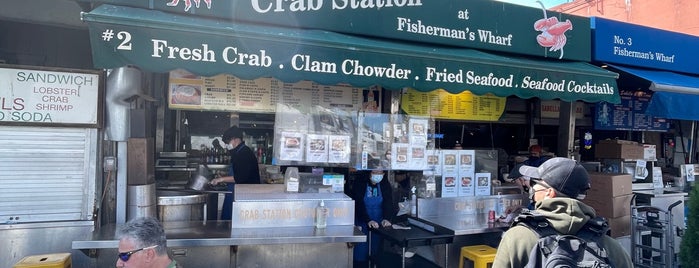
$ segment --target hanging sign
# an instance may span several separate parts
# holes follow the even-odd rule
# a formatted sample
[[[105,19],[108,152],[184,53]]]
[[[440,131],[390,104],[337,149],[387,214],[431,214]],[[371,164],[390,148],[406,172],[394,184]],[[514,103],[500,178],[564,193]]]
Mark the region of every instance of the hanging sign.
[[[98,126],[101,114],[100,105],[101,72],[86,71],[47,69],[24,69],[0,68],[0,122],[5,122],[23,124],[40,124],[44,125],[65,124],[73,124]]]
[[[506,97],[498,97],[490,94],[481,96],[477,96],[468,91],[464,91],[457,94],[451,94],[441,89],[430,92],[419,92],[409,88],[401,97],[401,109],[406,113],[412,115],[429,116],[433,118],[446,119],[454,119],[484,121],[498,121],[504,112],[506,101]]]
[[[594,119],[594,126],[596,130],[620,130],[643,131],[657,131],[666,132],[669,128],[670,123],[669,120],[645,114],[645,111],[648,106],[650,99],[650,94],[643,91],[637,91],[621,90],[620,95],[622,102],[619,104],[614,104],[603,102],[595,104]]]

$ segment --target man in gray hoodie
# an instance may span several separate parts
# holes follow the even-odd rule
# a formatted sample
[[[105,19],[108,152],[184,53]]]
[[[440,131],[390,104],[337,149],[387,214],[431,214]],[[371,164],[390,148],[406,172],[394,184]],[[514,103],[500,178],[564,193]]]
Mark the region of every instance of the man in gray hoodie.
[[[581,201],[585,197],[585,193],[590,187],[588,172],[581,165],[570,159],[558,157],[546,161],[540,167],[522,166],[519,171],[522,175],[530,177],[531,184],[530,193],[530,199],[535,202],[535,211],[544,216],[559,234],[575,234],[591,219],[596,217],[595,210]],[[535,232],[523,225],[515,225],[505,232],[498,247],[493,266],[498,268],[511,267],[522,268],[528,263],[530,252],[536,245],[539,238]],[[622,247],[619,242],[606,235],[602,235],[600,247],[604,248],[613,267],[620,268],[633,267],[630,256]]]

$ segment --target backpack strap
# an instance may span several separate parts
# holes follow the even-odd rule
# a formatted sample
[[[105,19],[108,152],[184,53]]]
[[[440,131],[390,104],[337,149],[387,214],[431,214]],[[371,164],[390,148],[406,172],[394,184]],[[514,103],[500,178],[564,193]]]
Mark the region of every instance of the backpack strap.
[[[582,239],[589,242],[595,242],[593,243],[588,243],[588,248],[592,254],[599,258],[611,263],[608,258],[608,254],[604,248],[602,242],[602,237],[606,234],[609,229],[608,223],[606,219],[602,217],[596,217],[588,220],[586,224],[580,229],[576,235],[577,236]]]
[[[539,238],[558,234],[556,230],[552,227],[550,223],[545,216],[536,211],[532,210],[523,210],[519,216],[514,219],[512,226],[519,225],[525,226],[536,233]]]
[[[606,218],[597,216],[597,217],[589,219],[586,223],[578,232],[579,236],[588,234],[593,235],[590,237],[600,237],[606,234],[610,227],[609,226]]]

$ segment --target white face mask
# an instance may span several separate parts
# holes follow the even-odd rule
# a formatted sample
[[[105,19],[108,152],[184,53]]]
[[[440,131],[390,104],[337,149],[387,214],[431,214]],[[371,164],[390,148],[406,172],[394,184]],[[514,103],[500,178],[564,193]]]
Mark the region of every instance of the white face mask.
[[[382,174],[372,174],[371,176],[371,180],[374,184],[378,184],[383,178],[384,175]]]

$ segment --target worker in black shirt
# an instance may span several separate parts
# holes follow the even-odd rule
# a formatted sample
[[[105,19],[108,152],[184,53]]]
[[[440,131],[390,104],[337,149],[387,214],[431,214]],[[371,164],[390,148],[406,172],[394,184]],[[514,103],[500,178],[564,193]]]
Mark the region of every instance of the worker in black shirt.
[[[251,148],[248,147],[242,139],[243,135],[241,130],[236,125],[226,130],[222,135],[222,139],[230,156],[230,160],[229,175],[227,176],[216,178],[211,181],[213,185],[223,182],[227,183],[228,191],[233,192],[235,184],[260,184],[260,176],[257,158]],[[222,209],[221,220],[231,220],[232,216],[232,208],[233,194],[229,192],[225,197]]]

